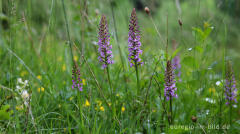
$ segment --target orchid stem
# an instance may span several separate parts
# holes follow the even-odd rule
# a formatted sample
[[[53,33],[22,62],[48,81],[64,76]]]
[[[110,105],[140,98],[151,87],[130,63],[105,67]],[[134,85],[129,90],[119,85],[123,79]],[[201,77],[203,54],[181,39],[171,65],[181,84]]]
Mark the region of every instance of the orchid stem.
[[[170,126],[172,123],[172,97],[170,95]]]
[[[109,67],[107,66],[106,68],[107,72],[108,80],[111,92],[111,95],[113,95],[113,90],[111,81],[110,76]]]
[[[136,61],[135,64],[135,68],[136,72],[137,84],[137,95],[139,95],[140,89],[139,75],[138,70],[138,66]]]

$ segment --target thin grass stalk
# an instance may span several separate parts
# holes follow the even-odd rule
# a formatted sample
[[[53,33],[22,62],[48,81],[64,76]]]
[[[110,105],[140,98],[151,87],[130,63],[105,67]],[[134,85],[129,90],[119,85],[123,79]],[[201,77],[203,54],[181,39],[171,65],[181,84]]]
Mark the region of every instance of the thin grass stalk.
[[[126,70],[125,70],[123,57],[120,45],[119,46],[118,34],[116,33],[118,33],[116,25],[115,14],[113,6],[113,2],[114,1],[110,0],[110,3],[112,16],[114,29],[115,32],[114,33],[116,40],[118,49],[120,56],[122,67],[124,75],[123,76],[125,83],[125,88],[128,95],[128,92],[127,79],[125,74]]]
[[[108,105],[110,104],[107,103],[107,100],[103,92],[102,93],[102,89],[97,79],[96,78],[96,77],[93,71],[87,61],[83,55],[81,55],[81,52],[75,44],[74,46],[76,47],[80,54],[83,60],[86,64],[89,71],[90,71],[91,75],[93,78],[97,86],[97,88],[101,97],[103,98],[105,104],[106,104],[110,111],[113,111],[112,107]],[[121,127],[122,126],[121,123],[117,117],[116,117],[113,119],[117,121],[119,126]]]
[[[81,124],[79,124],[80,126],[79,127],[80,129],[83,125],[84,127],[84,121],[82,115],[82,105],[81,96],[81,92],[76,93],[78,94],[77,99],[78,99],[79,111],[80,116]]]
[[[156,71],[157,67],[158,63],[159,65],[160,60],[161,59],[159,59],[156,64],[154,68],[154,70],[150,78],[150,81],[147,91],[144,102],[144,107],[146,105],[148,96],[149,95],[149,91],[151,87],[152,83],[152,80]]]
[[[219,106],[220,107],[219,114],[219,126],[221,129],[222,119],[222,108],[224,93],[224,85],[221,91],[220,101]],[[225,47],[223,53],[222,67],[223,69],[222,70],[223,72],[222,75],[223,80],[225,76],[224,77],[225,73]],[[221,131],[220,128],[219,131]]]
[[[162,106],[163,110],[162,114],[161,119],[163,122],[161,123],[164,123],[164,115],[166,114],[167,115],[167,110],[165,105],[166,103],[166,99],[165,95],[162,102],[162,100],[161,87],[157,80],[156,79],[155,77],[154,80],[156,83],[160,92],[159,96]],[[164,125],[159,126],[161,127],[161,130],[163,130]],[[169,119],[167,116],[167,121],[170,123]]]
[[[68,40],[69,45],[70,49],[71,58],[72,60],[72,65],[74,60],[73,58],[72,45],[70,36],[69,27],[68,21],[67,17],[66,10],[64,2],[64,0],[62,0],[62,4],[64,16],[66,28]]]
[[[151,14],[149,14],[149,17],[152,23],[153,24],[156,31],[162,43],[162,44],[166,44],[163,39],[163,38],[156,25],[156,23],[155,23]]]
[[[168,41],[169,41],[168,37],[168,14],[167,17],[166,22],[167,20],[166,24],[167,22],[167,24],[166,37],[167,35],[166,40],[166,60],[168,60]]]
[[[3,45],[12,55],[16,57],[19,61],[26,69],[32,76],[41,86],[45,87],[42,82],[43,81],[39,80],[33,72],[25,63],[17,54],[7,47],[8,46]]]

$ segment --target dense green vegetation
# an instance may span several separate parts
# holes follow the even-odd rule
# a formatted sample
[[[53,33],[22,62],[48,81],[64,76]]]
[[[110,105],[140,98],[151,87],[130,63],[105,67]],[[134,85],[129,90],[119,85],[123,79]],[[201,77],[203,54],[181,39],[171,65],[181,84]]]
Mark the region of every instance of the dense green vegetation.
[[[148,6],[150,10],[150,15],[144,11],[136,0],[49,0],[1,0],[0,29],[0,133],[87,133],[95,134],[112,133],[194,133],[230,133],[237,134],[240,129],[240,116],[239,103],[226,104],[227,100],[224,94],[227,86],[226,80],[232,76],[231,70],[236,80],[236,88],[239,89],[239,60],[240,56],[238,51],[240,42],[239,31],[239,2],[234,0],[229,3],[225,0],[182,0],[177,8],[175,0],[163,1],[157,1],[153,0],[143,1],[143,7]],[[133,8],[137,8],[137,15],[141,38],[143,54],[140,56],[144,64],[138,67],[138,75],[135,67],[130,67],[128,59],[128,37],[130,16]],[[114,63],[108,66],[108,70],[103,68],[98,59],[98,41],[99,23],[103,14],[105,15],[108,23]],[[167,60],[172,61],[176,56],[180,57],[181,68],[174,71],[178,97],[167,101],[164,92],[166,81]],[[84,91],[80,91],[76,88],[72,89],[72,71],[75,62],[80,71]],[[239,102],[239,91],[234,93]],[[180,71],[182,75],[177,75]]]

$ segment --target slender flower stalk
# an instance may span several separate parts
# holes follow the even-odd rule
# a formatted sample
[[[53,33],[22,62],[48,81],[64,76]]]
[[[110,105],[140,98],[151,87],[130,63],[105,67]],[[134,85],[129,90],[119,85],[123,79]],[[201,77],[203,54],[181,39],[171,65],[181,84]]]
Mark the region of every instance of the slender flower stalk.
[[[102,61],[102,66],[104,69],[105,67],[107,72],[108,78],[108,80],[112,94],[113,94],[113,91],[110,77],[109,66],[107,65],[112,64],[113,64],[113,62],[112,57],[113,59],[112,50],[112,45],[110,45],[110,37],[108,29],[107,21],[105,16],[103,14],[102,17],[100,21],[99,28],[99,32],[98,39],[99,39],[98,43],[99,49],[98,47],[99,54],[100,56],[98,58],[101,63]]]
[[[110,64],[113,64],[113,59],[112,61],[113,56],[112,51],[112,45],[110,45],[110,36],[108,31],[108,27],[106,18],[103,14],[99,25],[98,41],[99,39],[98,44],[99,48],[98,49],[99,53],[99,57],[98,58],[101,63],[102,63],[102,67],[105,68]]]
[[[137,18],[136,12],[135,8],[134,8],[131,14],[129,27],[128,40],[128,47],[129,53],[128,58],[130,63],[130,67],[135,67],[137,80],[137,94],[139,93],[138,91],[140,90],[140,86],[138,70],[138,66],[143,64],[142,60],[141,62],[140,54],[142,54],[142,50],[140,49],[141,45],[140,38],[140,33]]]
[[[111,100],[113,103],[113,108],[115,105],[115,97],[114,93],[115,91],[113,90],[110,75],[110,69],[108,65],[111,64],[112,64],[115,62],[111,59],[113,58],[112,49],[112,45],[110,45],[110,37],[108,29],[107,21],[105,16],[103,14],[102,17],[100,21],[99,27],[99,31],[98,40],[99,38],[98,44],[99,48],[98,49],[100,56],[98,58],[99,60],[102,64],[102,68],[105,68],[107,73],[108,80],[111,92]],[[112,109],[112,114],[113,118],[117,118],[116,116],[116,112],[113,110]],[[113,123],[113,126],[115,126],[116,122],[115,120]]]
[[[72,70],[72,89],[76,88],[80,91],[83,91],[83,85],[81,77],[80,71],[75,62]]]
[[[128,90],[129,92],[128,87],[126,73],[125,74],[126,70],[125,67],[122,53],[118,38],[118,31],[116,25],[117,25],[116,23],[115,14],[114,10],[115,12],[115,6],[116,8],[115,2],[114,0],[110,0],[110,4],[111,8],[112,17],[114,29],[114,33],[118,49],[119,52],[122,65],[123,73],[124,74],[123,77],[125,85],[125,89],[127,96],[128,94]]]

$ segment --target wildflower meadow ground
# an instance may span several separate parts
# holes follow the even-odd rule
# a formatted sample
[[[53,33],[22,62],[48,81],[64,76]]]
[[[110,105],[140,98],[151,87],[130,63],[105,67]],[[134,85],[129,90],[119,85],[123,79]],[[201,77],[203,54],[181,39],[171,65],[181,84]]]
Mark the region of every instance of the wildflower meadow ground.
[[[228,10],[222,5],[227,3],[223,0],[202,1],[186,0],[182,1],[176,0],[168,1],[156,0],[48,0],[1,0],[0,31],[0,134],[27,133],[36,133],[103,134],[216,134],[236,134],[240,133],[239,84],[240,76],[239,47],[240,17],[232,13],[240,11],[240,8],[229,2]],[[240,4],[233,0],[232,3]]]

